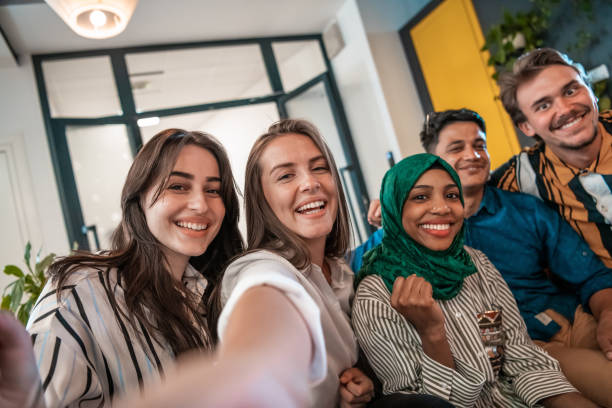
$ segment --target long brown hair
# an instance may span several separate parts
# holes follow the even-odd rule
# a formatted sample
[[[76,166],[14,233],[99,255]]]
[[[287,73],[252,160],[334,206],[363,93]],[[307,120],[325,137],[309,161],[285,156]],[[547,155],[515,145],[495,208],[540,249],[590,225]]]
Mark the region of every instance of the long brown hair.
[[[285,226],[274,213],[265,198],[262,185],[262,167],[260,161],[262,154],[269,143],[280,136],[293,133],[306,136],[311,139],[327,161],[336,186],[338,197],[338,211],[332,230],[326,239],[325,252],[325,257],[343,257],[350,244],[350,224],[345,196],[335,162],[331,153],[316,127],[309,122],[297,119],[285,119],[272,124],[267,131],[256,140],[249,155],[246,167],[244,200],[246,204],[247,242],[249,250],[266,249],[282,253],[298,269],[304,268],[311,262],[306,243],[300,237]]]
[[[111,304],[127,320],[137,334],[142,330],[141,325],[159,342],[166,341],[176,354],[195,348],[211,347],[211,339],[202,335],[207,326],[214,330],[214,322],[209,321],[219,313],[209,309],[208,322],[197,312],[202,299],[198,299],[171,276],[160,243],[150,231],[142,208],[143,199],[148,189],[155,188],[153,202],[157,200],[164,189],[181,149],[187,145],[196,145],[209,151],[216,158],[221,178],[221,195],[225,208],[225,216],[219,231],[203,255],[190,258],[190,263],[206,277],[208,283],[204,296],[210,307],[211,292],[219,285],[223,270],[228,260],[243,250],[243,242],[238,228],[239,206],[235,185],[228,157],[223,147],[210,135],[200,132],[190,132],[178,129],[167,129],[154,136],[138,153],[128,173],[121,197],[122,219],[112,236],[111,249],[100,254],[81,253],[61,259],[51,266],[50,273],[58,289],[62,288],[72,273],[83,267],[94,267],[106,274],[104,281]],[[111,268],[117,268],[118,283],[123,288],[127,313],[118,304],[109,278]],[[62,291],[58,290],[58,300]]]

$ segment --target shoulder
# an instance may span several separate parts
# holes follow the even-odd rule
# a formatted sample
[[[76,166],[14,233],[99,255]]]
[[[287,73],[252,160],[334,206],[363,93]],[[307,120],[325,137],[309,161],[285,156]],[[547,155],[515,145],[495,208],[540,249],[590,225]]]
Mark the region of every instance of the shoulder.
[[[477,249],[468,246],[464,246],[464,248],[467,252],[470,257],[479,273],[485,272],[491,270],[495,270],[495,268],[487,256],[481,251]]]
[[[250,287],[262,284],[275,285],[280,282],[297,281],[301,274],[290,262],[279,254],[265,250],[257,250],[241,256],[230,263],[223,274],[221,294],[222,302],[228,299],[231,294],[237,286],[244,287]]]
[[[390,299],[391,294],[385,285],[381,277],[377,275],[368,275],[360,282],[356,292],[355,298],[355,302],[367,300],[377,300],[377,301]]]
[[[297,272],[297,269],[285,258],[279,254],[268,250],[256,250],[258,251],[249,252],[237,258],[230,263],[226,269],[224,279],[229,275],[235,275],[246,269],[267,267],[275,269],[281,268],[284,269],[288,269]]]

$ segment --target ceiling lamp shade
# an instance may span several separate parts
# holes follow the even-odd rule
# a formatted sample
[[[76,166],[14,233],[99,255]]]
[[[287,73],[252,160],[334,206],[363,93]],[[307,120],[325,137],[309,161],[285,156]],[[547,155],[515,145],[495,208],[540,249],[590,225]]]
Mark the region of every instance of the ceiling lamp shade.
[[[55,11],[74,32],[83,37],[95,39],[102,39],[116,36],[124,30],[136,7],[138,0],[45,0],[48,5]]]

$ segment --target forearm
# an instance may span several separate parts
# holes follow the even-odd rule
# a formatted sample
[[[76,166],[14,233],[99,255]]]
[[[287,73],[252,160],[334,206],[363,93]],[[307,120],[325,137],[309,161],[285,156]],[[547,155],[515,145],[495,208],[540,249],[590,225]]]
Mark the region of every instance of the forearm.
[[[607,315],[612,313],[612,288],[608,288],[597,291],[593,294],[589,300],[589,306],[596,320],[599,320],[603,314]]]
[[[424,353],[435,361],[443,365],[452,369],[455,369],[455,364],[446,335],[444,327],[441,328],[422,332],[418,332],[421,338]]]
[[[172,374],[168,373],[165,382],[158,387],[152,387],[147,393],[122,401],[121,407],[162,407],[171,406],[194,407],[206,406],[225,407],[245,406],[258,407],[279,406],[296,407],[303,406],[308,396],[309,379],[308,375],[312,352],[312,342],[307,328],[299,313],[280,291],[266,286],[259,286],[248,290],[242,295],[229,318],[216,358],[203,355],[189,356],[178,363]]]
[[[547,408],[596,408],[599,406],[587,399],[578,392],[573,392],[571,393],[566,393],[546,398],[539,402]]]

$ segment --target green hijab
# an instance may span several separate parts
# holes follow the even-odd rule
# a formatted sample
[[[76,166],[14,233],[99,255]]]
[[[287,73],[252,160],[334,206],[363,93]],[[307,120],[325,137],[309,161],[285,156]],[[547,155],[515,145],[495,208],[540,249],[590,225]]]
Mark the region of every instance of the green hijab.
[[[384,234],[381,244],[366,253],[363,258],[363,263],[356,280],[356,284],[368,274],[380,275],[390,292],[395,280],[398,276],[406,277],[413,274],[422,277],[432,285],[434,298],[445,300],[455,297],[462,287],[464,278],[475,272],[476,268],[464,247],[464,225],[454,238],[449,248],[442,251],[435,251],[423,246],[412,239],[406,232],[402,224],[402,210],[408,194],[420,176],[436,163],[440,164],[450,175],[459,188],[461,203],[464,203],[459,177],[451,166],[439,157],[429,154],[417,154],[404,159],[391,168],[384,176],[380,196]]]

